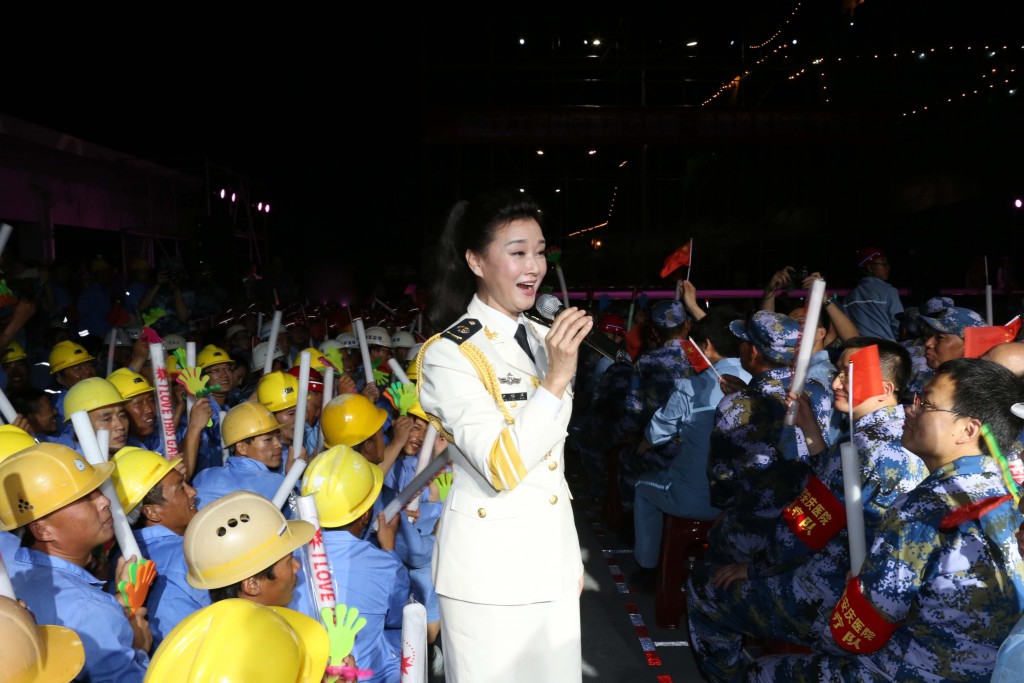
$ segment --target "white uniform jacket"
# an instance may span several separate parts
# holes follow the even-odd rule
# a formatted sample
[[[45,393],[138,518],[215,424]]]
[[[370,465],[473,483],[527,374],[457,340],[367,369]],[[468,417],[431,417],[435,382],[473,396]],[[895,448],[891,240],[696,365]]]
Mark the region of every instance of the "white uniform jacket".
[[[462,319],[426,346],[421,367],[419,397],[424,411],[435,417],[449,437],[454,482],[446,500],[436,538],[432,576],[438,594],[457,600],[494,605],[514,605],[550,601],[576,590],[583,568],[564,469],[563,448],[572,406],[571,390],[567,388],[557,415],[552,417],[550,407],[531,400],[547,367],[543,338],[549,328],[527,322],[535,364],[508,333],[487,325],[489,310],[474,297]]]

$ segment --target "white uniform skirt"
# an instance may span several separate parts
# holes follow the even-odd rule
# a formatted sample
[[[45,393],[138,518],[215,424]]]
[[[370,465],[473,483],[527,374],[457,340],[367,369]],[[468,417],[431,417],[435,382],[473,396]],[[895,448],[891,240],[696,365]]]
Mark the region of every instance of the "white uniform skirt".
[[[579,587],[573,585],[558,600],[521,605],[496,605],[472,603],[439,596],[446,683],[571,683],[582,681]]]

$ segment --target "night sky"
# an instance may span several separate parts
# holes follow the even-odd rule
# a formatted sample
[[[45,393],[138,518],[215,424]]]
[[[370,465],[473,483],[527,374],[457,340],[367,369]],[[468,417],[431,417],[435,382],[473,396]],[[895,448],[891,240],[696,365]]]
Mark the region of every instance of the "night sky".
[[[244,25],[214,20],[195,29],[197,17],[169,19],[158,35],[61,36],[57,68],[26,66],[10,79],[1,108],[6,113],[174,168],[197,171],[205,160],[250,178],[254,192],[272,203],[270,246],[308,273],[341,267],[387,288],[424,278],[430,247],[449,205],[493,183],[526,187],[550,212],[549,241],[560,243],[570,284],[659,286],[660,259],[691,236],[699,247],[694,282],[715,287],[757,287],[779,266],[794,260],[849,280],[849,253],[867,240],[882,242],[892,252],[894,284],[925,290],[963,284],[968,259],[985,254],[1017,254],[1016,217],[1009,202],[1024,191],[1019,127],[1024,44],[1019,11],[1002,2],[961,3],[867,0],[848,18],[838,0],[823,2],[704,3],[669,16],[398,16],[245,18]],[[586,145],[542,135],[532,140],[454,140],[446,136],[452,122],[469,112],[527,112],[574,106],[613,108],[720,109],[827,116],[858,123],[854,132],[820,138],[665,140],[646,147],[623,140],[595,141],[598,154],[588,159]],[[724,83],[748,69],[737,98],[702,104]],[[571,233],[607,220],[601,250]],[[984,92],[946,103],[981,83]],[[1000,47],[991,58],[978,53],[983,44]],[[582,43],[601,35],[601,48]]]

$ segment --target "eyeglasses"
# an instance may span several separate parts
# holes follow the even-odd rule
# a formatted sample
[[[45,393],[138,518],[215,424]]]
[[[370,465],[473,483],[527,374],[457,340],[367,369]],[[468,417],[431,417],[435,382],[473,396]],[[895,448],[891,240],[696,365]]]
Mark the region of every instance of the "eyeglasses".
[[[946,409],[940,408],[923,400],[918,392],[914,396],[913,404],[907,407],[907,412],[914,416],[919,415],[925,412],[947,412],[962,418],[973,418],[953,409]]]

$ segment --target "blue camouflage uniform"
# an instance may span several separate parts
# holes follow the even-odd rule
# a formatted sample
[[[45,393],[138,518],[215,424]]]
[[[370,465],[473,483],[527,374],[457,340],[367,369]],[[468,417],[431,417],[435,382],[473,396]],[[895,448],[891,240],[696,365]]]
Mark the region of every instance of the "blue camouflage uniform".
[[[170,631],[186,617],[211,603],[208,591],[192,587],[186,580],[187,570],[183,549],[183,538],[172,530],[160,525],[156,525],[133,531],[144,557],[156,563],[157,575],[147,597],[148,620],[152,631],[154,652]]]
[[[630,390],[634,371],[633,364],[625,362],[614,362],[593,384],[591,396],[586,412],[582,414],[576,425],[571,427],[571,443],[580,454],[581,461],[590,479],[592,497],[599,498],[605,494],[605,460],[607,452],[613,444],[612,428],[624,418],[624,407],[622,398]]]
[[[658,347],[639,355],[629,391],[624,396],[622,419],[614,426],[612,437],[615,443],[627,442],[620,454],[620,477],[625,501],[632,501],[636,482],[643,471],[666,469],[678,450],[670,444],[663,453],[658,447],[649,449],[641,456],[636,456],[636,446],[645,428],[657,410],[666,404],[674,389],[676,381],[693,374],[693,369],[681,347],[679,338],[671,338]],[[659,301],[652,307],[652,323],[660,330],[676,328],[684,324],[688,319],[681,302],[673,301]]]
[[[988,455],[964,456],[933,471],[916,489],[897,499],[878,530],[859,577],[851,582],[816,642],[814,655],[774,657],[758,660],[749,671],[751,680],[821,681],[826,680],[887,681],[989,681],[995,665],[997,651],[1024,612],[1024,567],[1014,534],[1023,519],[1005,488],[998,465]],[[997,507],[954,524],[946,517],[976,501],[1003,498]]]
[[[809,524],[824,518],[823,511],[810,510],[802,501],[802,494],[788,508],[789,515],[783,515],[776,523],[773,541],[752,559],[748,567],[748,580],[736,582],[726,589],[712,586],[709,574],[701,568],[693,573],[687,590],[691,640],[702,670],[711,678],[727,679],[738,676],[742,667],[741,634],[812,644],[843,592],[850,567],[849,542],[845,526],[845,514],[836,514],[836,524],[821,524],[813,541],[799,538],[793,528],[800,529],[799,508],[807,509]],[[852,438],[859,455],[865,538],[869,544],[895,498],[915,488],[928,474],[923,461],[900,445],[905,417],[902,405],[883,408],[858,418]],[[839,443],[812,459],[813,473],[835,501],[825,509],[845,506],[845,493]]]
[[[914,394],[922,392],[924,387],[931,379],[935,371],[928,367],[925,356],[925,348],[923,344],[904,344],[911,359],[911,376],[909,381],[905,390],[906,398],[910,398]]]
[[[59,625],[74,630],[84,644],[85,664],[77,679],[94,683],[141,683],[149,663],[148,653],[133,648],[133,632],[122,607],[115,597],[103,590],[104,583],[82,568],[63,559],[26,548],[19,548],[9,570],[16,595],[26,603],[40,625]]]
[[[741,366],[738,358],[723,358],[714,364],[714,371],[707,370],[675,381],[675,389],[665,406],[656,412],[645,431],[646,438],[651,444],[660,445],[675,439],[679,442],[678,453],[667,469],[646,473],[637,480],[634,507],[635,542],[634,555],[640,567],[653,568],[657,564],[663,527],[663,513],[691,519],[713,519],[720,511],[711,506],[707,469],[707,460],[716,407],[723,397],[718,378],[722,374],[731,374],[749,382],[750,376]]]
[[[411,592],[408,572],[395,551],[385,551],[342,530],[323,530],[323,539],[337,588],[336,599],[338,603],[357,608],[368,623],[356,635],[352,653],[360,668],[373,670],[373,676],[360,680],[379,683],[398,683],[401,676],[401,633],[403,610]]]
[[[776,367],[755,375],[745,389],[725,397],[716,408],[715,425],[711,435],[708,469],[712,505],[724,512],[709,534],[708,560],[713,564],[747,561],[764,547],[782,510],[797,496],[810,469],[805,438],[800,429],[784,424],[786,396],[792,382],[792,371],[787,367]],[[755,346],[768,361],[781,366],[792,362],[801,328],[798,322],[778,313],[760,310],[747,321],[732,321],[729,329],[742,340]],[[827,434],[832,407],[828,392],[814,379],[805,380],[805,390],[821,434]]]

